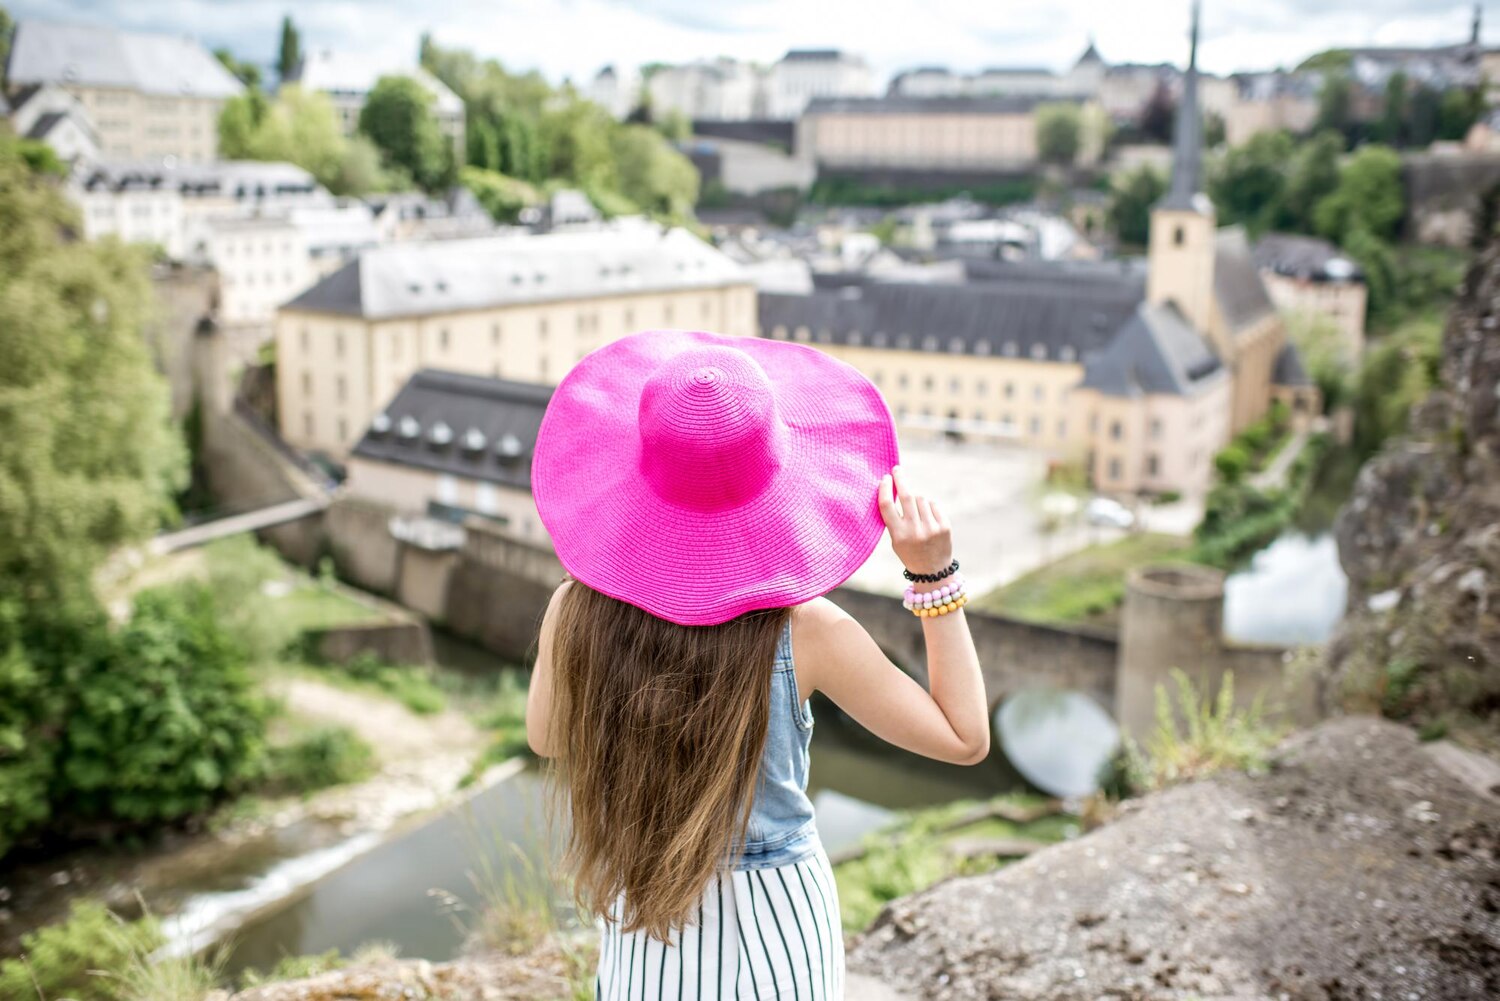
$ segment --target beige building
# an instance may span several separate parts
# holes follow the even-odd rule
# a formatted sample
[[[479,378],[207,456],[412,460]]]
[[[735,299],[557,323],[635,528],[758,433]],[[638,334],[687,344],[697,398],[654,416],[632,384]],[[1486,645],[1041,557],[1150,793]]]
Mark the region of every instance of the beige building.
[[[800,156],[810,157],[821,169],[1008,172],[1034,168],[1038,158],[1035,111],[1044,98],[1010,97],[905,98],[901,97],[814,99],[798,121],[796,147]],[[1090,162],[1098,153],[1098,143],[1085,140],[1081,161]]]
[[[99,156],[116,159],[158,159],[168,157],[187,162],[206,162],[217,158],[217,121],[225,100],[243,93],[243,85],[196,41],[181,35],[125,31],[109,27],[28,20],[18,22],[7,66],[7,86],[15,90],[50,84],[61,88],[78,100],[98,138]]]
[[[1124,262],[967,266],[968,281],[954,286],[870,281],[801,294],[761,294],[761,336],[807,342],[856,366],[883,390],[903,431],[1012,441],[1085,466],[1098,490],[1202,493],[1211,483],[1213,455],[1238,431],[1265,413],[1274,397],[1308,413],[1319,404],[1239,229],[1218,230],[1212,205],[1204,194],[1195,49],[1183,84],[1170,190],[1153,211],[1149,253],[1144,271]]]
[[[631,222],[589,231],[382,246],[367,251],[282,307],[276,319],[278,413],[283,436],[294,445],[342,460],[372,419],[418,369],[435,368],[552,386],[587,352],[631,332],[653,328],[701,329],[748,336],[755,331],[755,295],[741,267],[688,232]]]
[[[552,387],[425,368],[416,372],[372,420],[347,458],[345,490],[350,496],[377,502],[402,515],[434,518],[460,524],[473,514],[488,520],[502,533],[541,545],[550,545],[530,492],[530,469],[538,429],[552,393]]]
[[[1271,299],[1289,323],[1326,323],[1337,331],[1344,358],[1351,363],[1363,355],[1368,289],[1361,269],[1327,240],[1299,235],[1272,233],[1262,237],[1254,246],[1254,259]]]

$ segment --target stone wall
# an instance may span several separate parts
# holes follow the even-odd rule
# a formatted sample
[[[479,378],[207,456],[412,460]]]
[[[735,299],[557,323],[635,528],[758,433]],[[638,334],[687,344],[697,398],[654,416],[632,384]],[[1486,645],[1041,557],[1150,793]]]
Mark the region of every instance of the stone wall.
[[[366,500],[342,495],[329,506],[324,515],[330,550],[338,575],[343,579],[367,591],[387,596],[395,594],[400,564],[400,544],[389,534],[388,523],[394,512],[385,506]]]
[[[466,543],[454,565],[447,592],[445,620],[449,629],[510,660],[521,662],[534,658],[536,637],[549,599],[564,576],[564,570],[552,550],[511,539],[481,519],[471,519],[466,525]]]
[[[1407,203],[1406,236],[1419,243],[1463,247],[1471,244],[1474,214],[1485,192],[1500,183],[1500,154],[1435,154],[1416,153],[1403,156],[1403,174]]]
[[[1021,690],[1036,688],[1071,689],[1088,693],[1109,711],[1114,707],[1118,642],[1106,633],[1080,628],[1066,629],[1028,623],[988,613],[965,610],[985,677],[986,689],[992,705]],[[921,622],[903,607],[898,597],[874,594],[845,587],[830,594],[830,599],[859,621],[896,664],[926,684],[926,655]]]
[[[369,654],[388,664],[430,664],[433,660],[432,638],[426,623],[409,616],[401,621],[358,624],[308,632],[319,659],[333,663],[345,663],[362,654]]]

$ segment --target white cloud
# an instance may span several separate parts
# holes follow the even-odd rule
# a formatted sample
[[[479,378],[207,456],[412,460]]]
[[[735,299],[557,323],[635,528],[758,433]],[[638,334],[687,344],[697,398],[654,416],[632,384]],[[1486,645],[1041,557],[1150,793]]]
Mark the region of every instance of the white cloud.
[[[211,46],[228,45],[244,57],[271,61],[283,12],[292,11],[308,46],[355,51],[375,65],[414,61],[419,34],[429,30],[442,45],[468,48],[520,70],[538,68],[551,79],[585,80],[605,63],[675,62],[723,54],[769,62],[791,47],[836,47],[862,54],[883,74],[920,64],[946,64],[962,70],[991,65],[1040,65],[1062,68],[1076,58],[1092,34],[1107,61],[1180,62],[1186,57],[1187,0],[1017,0],[981,5],[968,0],[529,0],[435,2],[431,0],[309,0],[293,5],[283,0],[11,0],[17,17],[43,16],[194,34]],[[1219,1],[1204,10],[1201,64],[1214,73],[1294,65],[1311,53],[1334,46],[1376,44],[1418,45],[1460,41],[1468,36],[1471,6],[1438,0],[1262,0],[1253,6]]]

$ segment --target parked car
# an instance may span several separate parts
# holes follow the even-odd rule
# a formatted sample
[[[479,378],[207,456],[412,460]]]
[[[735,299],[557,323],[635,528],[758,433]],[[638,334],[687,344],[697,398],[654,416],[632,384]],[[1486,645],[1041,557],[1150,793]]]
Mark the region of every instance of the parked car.
[[[1086,505],[1085,516],[1091,525],[1111,527],[1122,529],[1130,529],[1135,525],[1136,517],[1129,509],[1119,502],[1107,497],[1095,497]]]

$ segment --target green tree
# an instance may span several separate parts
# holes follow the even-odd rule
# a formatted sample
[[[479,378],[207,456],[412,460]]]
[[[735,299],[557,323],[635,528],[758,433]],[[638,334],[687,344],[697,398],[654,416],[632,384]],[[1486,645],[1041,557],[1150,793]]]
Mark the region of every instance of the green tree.
[[[300,69],[303,58],[299,33],[289,15],[285,15],[282,22],[277,63],[278,76],[280,81],[284,82],[294,77]]]
[[[1144,247],[1149,241],[1150,211],[1166,192],[1166,177],[1152,166],[1143,164],[1122,177],[1117,176],[1112,187],[1108,213],[1110,224],[1120,242],[1128,246]]]
[[[256,89],[226,101],[218,122],[220,152],[225,158],[291,162],[305,169],[335,194],[360,194],[390,188],[392,181],[381,169],[379,155],[364,137],[344,138],[334,108],[326,96],[291,83],[280,88],[273,102]]]
[[[1293,155],[1294,144],[1288,132],[1260,132],[1243,144],[1227,150],[1210,169],[1207,189],[1217,209],[1221,222],[1228,224],[1243,224],[1253,233],[1259,233],[1273,227],[1280,216],[1287,183],[1287,164]]]
[[[1276,227],[1292,231],[1308,233],[1315,232],[1314,213],[1317,203],[1336,189],[1339,179],[1339,161],[1343,148],[1343,138],[1335,132],[1323,131],[1297,145],[1288,166],[1284,189],[1276,214]]]
[[[264,761],[264,728],[269,708],[255,690],[246,649],[223,623],[227,610],[204,583],[190,582],[138,593],[132,617],[99,656],[70,666],[65,679],[74,700],[62,738],[59,769],[67,791],[60,806],[67,816],[85,822],[115,820],[134,825],[159,823],[203,812],[229,794],[242,790],[258,777]]]
[[[1038,154],[1044,162],[1070,166],[1076,159],[1082,144],[1082,117],[1077,104],[1059,102],[1040,105],[1035,112],[1035,128]]]
[[[652,129],[644,126],[631,125],[616,130],[612,150],[616,165],[619,190],[629,200],[652,215],[674,223],[684,222],[691,218],[699,189],[699,175],[689,160]]]
[[[1346,72],[1337,71],[1326,73],[1319,96],[1317,129],[1331,129],[1348,139],[1353,127],[1353,84]]]
[[[1211,111],[1204,114],[1204,146],[1209,149],[1215,149],[1223,145],[1227,139],[1227,125],[1223,116],[1216,112]]]
[[[1484,99],[1480,90],[1455,87],[1443,93],[1439,107],[1437,137],[1442,140],[1457,141],[1464,139],[1470,129],[1484,111]]]
[[[1405,73],[1398,70],[1390,76],[1385,89],[1382,113],[1378,130],[1380,141],[1398,148],[1407,146],[1409,130],[1408,126],[1409,110],[1408,78]]]
[[[652,122],[666,140],[677,142],[685,141],[692,136],[692,125],[690,119],[679,109],[672,109],[658,122]]]
[[[1423,82],[1411,90],[1407,115],[1406,134],[1407,146],[1414,148],[1424,148],[1439,136],[1442,99],[1441,93]]]
[[[1368,145],[1360,148],[1340,170],[1338,184],[1334,191],[1318,201],[1314,209],[1314,223],[1319,233],[1347,247],[1347,238],[1356,228],[1364,230],[1377,239],[1388,241],[1394,239],[1405,210],[1400,156],[1387,146]]]
[[[261,82],[261,74],[260,67],[251,62],[238,60],[228,47],[220,47],[214,50],[214,54],[221,64],[240,80],[243,84],[252,89],[259,89]]]
[[[170,420],[167,386],[157,373],[141,331],[152,305],[146,253],[114,242],[84,243],[69,237],[80,228],[73,209],[53,181],[33,175],[9,129],[0,124],[0,486],[0,857],[19,835],[45,821],[53,809],[58,743],[71,690],[59,680],[66,667],[95,655],[103,621],[91,585],[95,569],[111,550],[151,534],[170,513],[170,498],[185,481],[186,451]]]
[[[1368,297],[1368,317],[1373,320],[1383,315],[1394,306],[1397,296],[1397,261],[1388,243],[1371,233],[1365,225],[1359,224],[1343,234],[1342,247],[1364,272]]]
[[[454,166],[448,140],[442,133],[432,110],[434,96],[415,79],[403,76],[387,76],[380,79],[370,93],[360,114],[359,128],[382,152],[388,165],[406,173],[420,186],[428,190],[440,189],[452,180]]]

